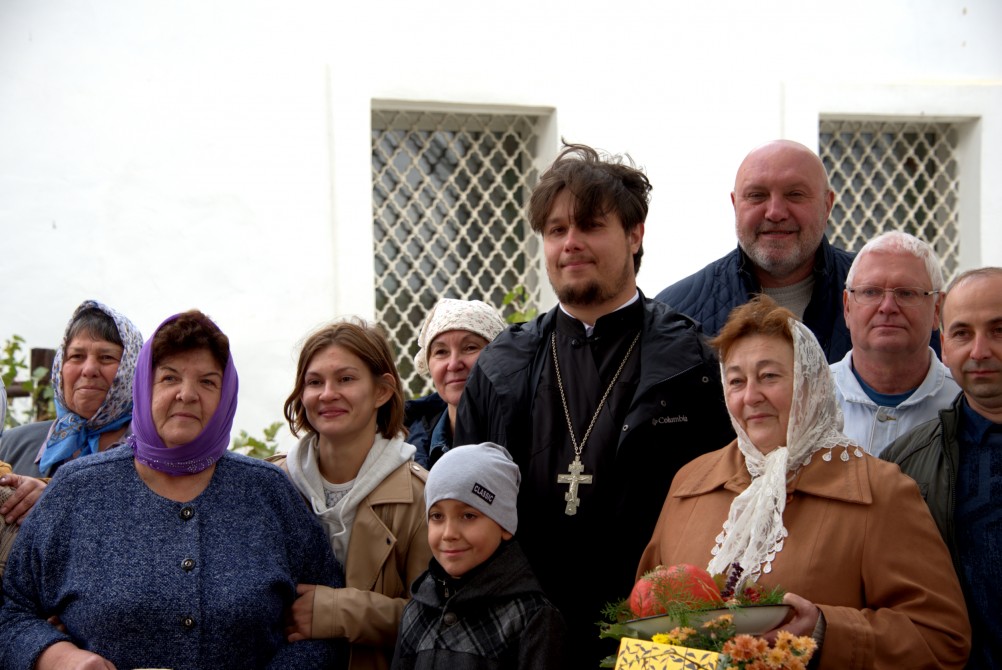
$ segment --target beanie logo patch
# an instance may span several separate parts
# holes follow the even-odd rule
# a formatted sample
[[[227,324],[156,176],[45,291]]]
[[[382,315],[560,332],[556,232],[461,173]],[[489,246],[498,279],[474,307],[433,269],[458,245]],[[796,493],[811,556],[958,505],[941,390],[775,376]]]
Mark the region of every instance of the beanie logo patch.
[[[495,494],[485,487],[475,482],[472,489],[472,493],[482,499],[488,504],[492,504],[495,497]]]

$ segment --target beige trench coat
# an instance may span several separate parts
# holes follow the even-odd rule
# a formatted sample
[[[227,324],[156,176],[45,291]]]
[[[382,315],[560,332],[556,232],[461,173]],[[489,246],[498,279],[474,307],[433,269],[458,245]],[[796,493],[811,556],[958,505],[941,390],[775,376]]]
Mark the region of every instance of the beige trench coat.
[[[402,465],[379,484],[359,505],[353,525],[345,563],[347,587],[341,590],[319,585],[314,595],[313,638],[347,638],[351,645],[350,670],[384,670],[389,668],[403,609],[410,596],[410,584],[428,568],[431,557],[428,541],[424,494],[427,471],[415,462]],[[272,458],[273,462],[286,470],[285,458]]]
[[[820,668],[833,670],[872,669],[964,668],[970,646],[970,629],[963,596],[948,552],[914,481],[902,474],[897,466],[866,455],[843,462],[838,448],[829,463],[818,452],[789,484],[784,520],[788,533],[783,550],[776,555],[770,573],[761,575],[759,583],[769,587],[780,586],[817,604],[826,619],[827,628],[820,656]],[[651,540],[641,559],[638,576],[658,565],[685,563],[706,567],[733,499],[751,483],[736,441],[724,448],[696,459],[676,474]]]

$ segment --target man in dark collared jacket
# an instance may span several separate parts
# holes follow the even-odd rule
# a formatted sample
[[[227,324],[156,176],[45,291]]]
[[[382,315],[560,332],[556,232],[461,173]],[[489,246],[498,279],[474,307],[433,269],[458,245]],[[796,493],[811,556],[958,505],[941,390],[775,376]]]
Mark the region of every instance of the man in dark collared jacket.
[[[603,605],[628,597],[641,553],[651,534],[675,472],[692,458],[728,444],[734,435],[723,401],[718,362],[691,319],[645,297],[636,288],[650,185],[641,171],[615,157],[602,158],[590,147],[570,145],[541,179],[530,198],[530,221],[542,238],[548,274],[560,304],[531,322],[510,327],[484,349],[469,377],[457,414],[456,445],[492,441],[507,447],[521,470],[523,481],[518,501],[519,540],[546,594],[566,618],[572,643],[566,668],[595,667],[602,656],[613,653],[616,646],[597,640]]]
[[[1002,396],[1002,268],[990,267],[967,271],[954,279],[947,289],[941,313],[943,359],[963,391],[949,408],[941,410],[938,418],[921,425],[896,440],[881,453],[881,458],[898,464],[903,472],[916,480],[951,554],[964,592],[972,629],[972,648],[967,670],[991,670],[1002,667],[1002,620],[999,616],[999,602],[1002,597]]]
[[[655,298],[698,321],[708,336],[716,335],[725,323],[731,310],[745,303],[755,294],[764,292],[798,316],[814,332],[830,364],[841,360],[853,345],[843,316],[842,303],[845,278],[855,254],[830,245],[824,234],[835,196],[820,158],[804,145],[780,139],[752,150],[739,167],[731,197],[734,208],[738,246],[732,252],[663,290]]]

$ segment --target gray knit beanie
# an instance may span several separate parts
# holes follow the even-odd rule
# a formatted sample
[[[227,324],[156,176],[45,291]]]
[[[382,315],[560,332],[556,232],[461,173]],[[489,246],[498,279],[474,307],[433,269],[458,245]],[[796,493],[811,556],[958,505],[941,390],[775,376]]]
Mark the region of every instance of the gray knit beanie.
[[[436,502],[447,499],[458,500],[471,506],[495,521],[505,530],[514,534],[517,528],[516,502],[521,476],[518,468],[505,448],[493,443],[485,443],[453,447],[438,460],[430,471],[425,486],[426,509],[430,510]]]

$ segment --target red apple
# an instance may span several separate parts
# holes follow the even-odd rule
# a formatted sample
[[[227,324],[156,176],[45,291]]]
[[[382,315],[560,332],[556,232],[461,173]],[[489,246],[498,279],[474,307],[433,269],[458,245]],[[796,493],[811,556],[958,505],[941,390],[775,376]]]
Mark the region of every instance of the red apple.
[[[692,609],[697,609],[717,606],[723,602],[720,592],[712,576],[705,570],[690,564],[680,564],[669,567],[659,566],[638,580],[630,595],[629,605],[635,616],[642,617],[664,614],[670,603],[679,602]]]

